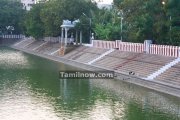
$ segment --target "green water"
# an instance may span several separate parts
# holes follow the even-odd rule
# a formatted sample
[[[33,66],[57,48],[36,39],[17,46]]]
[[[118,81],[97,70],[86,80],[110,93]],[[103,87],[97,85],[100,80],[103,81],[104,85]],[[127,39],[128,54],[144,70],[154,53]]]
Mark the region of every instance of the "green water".
[[[0,51],[0,120],[180,120],[180,101],[178,98],[170,96],[153,91],[140,87],[134,85],[121,82],[117,80],[102,80],[98,79],[92,80],[88,79],[84,80],[80,79],[59,79],[58,71],[63,70],[77,70],[78,68],[71,67],[64,64],[55,62],[31,55],[27,54],[7,48],[1,46]]]

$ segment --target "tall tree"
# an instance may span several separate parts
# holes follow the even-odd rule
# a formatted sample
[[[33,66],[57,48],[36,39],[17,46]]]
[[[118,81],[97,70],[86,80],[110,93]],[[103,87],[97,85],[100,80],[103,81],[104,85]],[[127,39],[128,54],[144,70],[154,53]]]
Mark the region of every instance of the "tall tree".
[[[26,29],[26,34],[32,36],[37,39],[40,38],[42,38],[44,36],[44,32],[45,30],[44,25],[40,17],[40,14],[41,10],[44,6],[44,4],[37,4],[35,5],[34,5],[32,9],[27,13],[26,18],[24,22]]]
[[[83,14],[83,13],[90,17],[90,11],[96,8],[95,4],[94,4],[89,0],[52,0],[42,4],[38,4],[33,6],[33,7],[28,13],[26,17],[27,18],[25,24],[27,31],[28,34],[37,38],[39,37],[50,36],[59,36],[61,33],[61,29],[60,27],[63,21],[69,19],[67,20],[73,21],[77,19],[80,19]]]
[[[93,18],[95,23],[94,31],[95,31],[97,39],[110,40],[116,40],[121,38],[120,35],[121,37],[120,23],[121,19],[119,15],[118,16],[118,12],[114,7],[113,9],[109,9],[103,8],[104,9],[99,9],[96,13]]]
[[[6,29],[8,26],[13,26],[14,28],[13,33],[16,34],[22,33],[22,27],[23,29],[22,23],[24,18],[25,12],[25,10],[23,8],[22,2],[21,4],[20,1],[16,0],[0,0],[0,27],[1,31],[5,34],[8,34],[8,32],[11,32]]]
[[[178,0],[114,0],[115,5],[118,9],[123,11],[124,15],[124,30],[126,38],[129,41],[138,42],[142,42],[146,39],[150,39],[159,44],[169,44],[178,45],[177,40],[175,40],[179,34],[178,35],[177,29],[175,30],[175,26],[173,29],[173,23],[176,23],[176,27],[178,26],[177,23],[179,22],[172,21],[174,20],[178,21],[179,17],[180,18],[178,10],[180,9],[179,2]],[[174,16],[173,19],[171,21],[172,16]]]
[[[167,10],[167,15],[169,19],[169,28],[170,32],[169,33],[170,44],[180,45],[180,11],[179,13],[180,9],[180,1],[178,0],[167,0],[169,1],[164,1],[165,3],[165,7],[166,7],[168,11]]]

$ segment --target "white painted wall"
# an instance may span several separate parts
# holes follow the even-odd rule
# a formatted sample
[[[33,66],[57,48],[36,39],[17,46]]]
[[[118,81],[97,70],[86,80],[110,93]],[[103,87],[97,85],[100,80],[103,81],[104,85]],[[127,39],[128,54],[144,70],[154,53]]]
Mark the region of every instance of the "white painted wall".
[[[30,10],[31,9],[33,4],[35,4],[35,0],[21,0],[21,3],[23,3],[23,5],[26,10]]]
[[[42,3],[47,1],[49,0],[35,0],[35,4],[42,2]]]
[[[100,8],[104,8],[104,7],[109,9],[113,7],[112,6],[113,0],[93,0],[91,1],[96,2],[98,7]]]

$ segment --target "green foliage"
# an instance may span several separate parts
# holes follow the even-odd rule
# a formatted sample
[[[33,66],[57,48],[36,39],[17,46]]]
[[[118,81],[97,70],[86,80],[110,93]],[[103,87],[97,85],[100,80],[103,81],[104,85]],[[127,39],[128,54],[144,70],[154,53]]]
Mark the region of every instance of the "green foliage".
[[[95,25],[94,30],[97,38],[95,39],[111,40],[115,40],[120,39],[121,34],[120,25],[120,19],[118,15],[117,16],[117,11],[115,11],[115,9],[110,10],[106,9],[103,9],[96,11],[96,15],[94,15],[93,20]]]
[[[22,27],[23,29],[22,22],[25,14],[25,10],[23,9],[23,5],[17,0],[0,0],[0,27],[1,31],[5,34],[9,34],[7,33],[11,31],[7,31],[6,26],[13,26],[14,28],[14,29],[13,33],[16,34],[22,33]]]
[[[121,35],[123,37],[123,41],[138,42],[142,42],[147,39],[151,39],[154,43],[161,44],[165,44],[180,45],[179,35],[180,31],[180,0],[175,0],[114,0],[114,4],[112,9],[98,9],[96,5],[89,0],[52,0],[42,4],[38,4],[33,7],[27,14],[25,22],[25,27],[28,35],[38,38],[46,36],[58,36],[61,34],[61,30],[60,26],[63,20],[67,19],[72,21],[80,18],[80,22],[76,25],[75,29],[79,31],[83,31],[83,39],[88,42],[89,37],[91,32],[95,32],[96,39],[113,40],[121,39]],[[121,19],[122,17],[123,28],[121,33]],[[162,1],[166,2],[162,5]]]
[[[92,32],[92,27],[93,27],[91,23],[90,25],[90,18],[87,16],[83,15],[79,18],[80,22],[76,24],[75,29],[78,31],[82,31],[83,33],[83,39],[82,37],[83,41],[83,42],[88,43],[89,43],[90,39],[90,29]]]
[[[172,29],[169,35],[170,37],[171,35],[171,42],[170,40],[171,44],[178,45],[180,45],[180,11],[179,13],[180,9],[180,1],[178,0],[170,0],[168,1],[167,2],[167,6],[166,6],[168,10],[167,13],[167,15],[171,17],[170,19],[170,23],[169,24],[171,25],[171,29]]]
[[[25,23],[26,30],[26,34],[32,36],[36,39],[41,38],[44,36],[44,31],[45,31],[43,22],[42,21],[40,17],[40,13],[42,8],[44,7],[43,4],[38,4],[34,5],[32,9],[27,13],[26,18],[24,23]]]
[[[61,33],[61,29],[60,27],[63,21],[67,19],[72,21],[82,18],[84,12],[88,17],[90,15],[90,11],[94,9],[96,9],[96,7],[92,2],[83,0],[52,0],[45,3],[46,4],[37,5],[33,6],[33,7],[30,11],[27,16],[27,19],[25,24],[27,31],[28,34],[36,38],[46,36],[59,36]],[[83,18],[86,19],[83,21],[88,22],[88,26],[87,23],[84,27],[83,23],[77,27],[76,26],[77,29],[85,31],[86,32],[83,32],[88,34],[87,29],[89,32],[89,23],[87,18]],[[83,34],[83,35],[88,36],[90,35]],[[36,35],[40,34],[39,35],[39,36]]]
[[[40,20],[41,18],[43,25],[44,23],[44,36],[58,36],[60,32],[61,28],[60,30],[60,26],[62,22],[63,17],[60,15],[62,14],[61,9],[57,3],[53,1],[54,2],[49,2],[46,4],[44,6],[40,11]]]
[[[178,0],[114,0],[114,3],[116,7],[120,10],[122,10],[124,14],[123,13],[124,18],[123,31],[126,41],[138,42],[142,42],[146,39],[150,39],[154,41],[154,43],[162,44],[166,44],[179,45],[180,41],[178,37],[179,35],[179,29],[177,29],[180,25],[180,13],[179,15],[180,7],[180,1]],[[164,3],[166,4],[162,4],[162,1],[166,2]]]
[[[172,39],[171,37],[172,41],[171,40],[172,43],[170,44],[180,45],[180,27],[173,27],[171,33]]]
[[[105,24],[107,25],[101,24],[96,24],[95,29],[94,27],[95,34],[96,32],[97,39],[108,40],[116,40],[120,38],[120,27],[114,25],[110,23]]]

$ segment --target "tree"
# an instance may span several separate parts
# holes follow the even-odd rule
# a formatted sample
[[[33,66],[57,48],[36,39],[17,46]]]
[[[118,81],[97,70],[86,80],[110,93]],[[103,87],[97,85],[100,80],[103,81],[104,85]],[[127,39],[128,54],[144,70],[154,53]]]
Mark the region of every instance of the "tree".
[[[11,31],[7,31],[6,27],[9,26],[13,26],[14,28],[14,29],[13,33],[15,34],[19,34],[23,32],[23,28],[22,24],[25,14],[25,10],[23,9],[23,5],[19,2],[21,1],[15,0],[0,0],[0,27],[1,31],[5,34],[9,34],[7,33]]]
[[[45,30],[44,25],[40,17],[40,15],[41,9],[45,6],[42,4],[38,4],[34,5],[32,9],[27,13],[26,18],[24,23],[26,28],[26,34],[32,36],[36,39],[42,38],[44,36],[44,32]]]
[[[169,16],[169,27],[170,33],[169,31],[170,44],[180,45],[180,38],[179,40],[180,36],[180,11],[179,13],[180,9],[180,1],[178,0],[170,0],[168,1],[164,1],[168,4],[165,4],[168,10],[167,13],[168,18]]]
[[[60,35],[61,31],[60,25],[62,24],[63,20],[68,20],[73,21],[77,19],[80,19],[81,23],[78,24],[77,27],[74,28],[77,30],[82,30],[83,32],[83,41],[85,42],[89,42],[86,40],[89,40],[89,32],[90,26],[89,19],[91,16],[91,12],[97,9],[95,3],[94,5],[91,1],[81,0],[56,0],[55,1],[51,1],[47,3],[45,8],[42,10],[41,14],[41,18],[46,28],[45,31],[45,35],[47,36],[51,35],[52,36],[56,36]],[[86,14],[87,15],[86,17],[82,14]],[[48,12],[48,16],[46,15]]]
[[[33,7],[28,14],[27,17],[25,24],[27,31],[28,34],[34,36],[38,37],[51,36],[59,36],[61,33],[61,29],[60,27],[63,21],[69,19],[67,20],[73,21],[82,17],[83,13],[84,13],[88,16],[90,15],[90,11],[96,8],[96,7],[91,1],[83,0],[52,0],[42,4],[38,4],[34,6]],[[41,34],[38,36],[36,35]]]
[[[40,13],[40,18],[42,22],[44,25],[44,36],[57,36],[59,35],[61,30],[60,27],[61,24],[63,19],[62,13],[63,14],[60,9],[59,5],[56,3],[59,1],[49,1],[51,2],[47,2],[41,10]]]
[[[102,8],[104,9],[99,9],[96,13],[93,18],[95,25],[94,30],[96,34],[96,36],[98,39],[109,40],[115,40],[120,39],[121,33],[120,24],[121,26],[120,19],[120,15],[119,17],[118,12],[115,8],[108,10],[110,9]]]
[[[118,9],[123,11],[124,15],[124,21],[125,23],[123,28],[125,28],[124,31],[127,41],[138,42],[142,42],[146,39],[150,39],[159,44],[167,44],[178,45],[177,40],[179,33],[177,28],[179,25],[177,24],[179,19],[180,19],[179,10],[180,9],[179,0],[129,0],[114,0],[115,5]],[[172,21],[170,17],[170,15],[172,17]],[[173,23],[174,25],[176,27],[173,27]],[[169,27],[171,26],[172,28]]]

